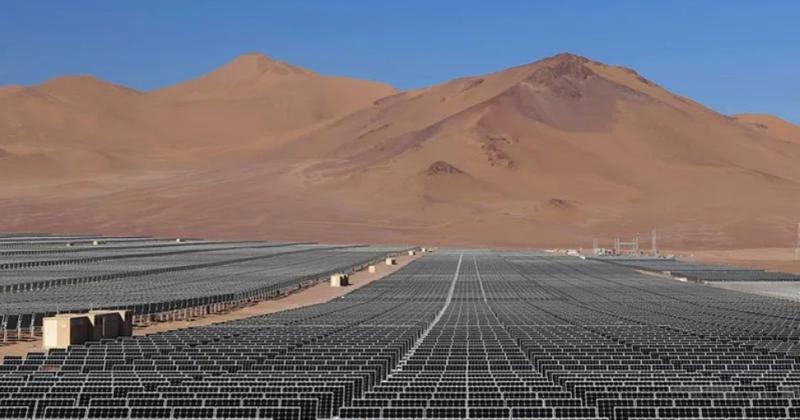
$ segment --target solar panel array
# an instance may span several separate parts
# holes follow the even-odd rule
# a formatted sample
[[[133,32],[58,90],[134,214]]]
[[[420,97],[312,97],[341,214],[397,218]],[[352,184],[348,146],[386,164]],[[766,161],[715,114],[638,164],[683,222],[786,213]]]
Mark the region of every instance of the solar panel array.
[[[271,297],[336,272],[346,272],[402,250],[397,247],[326,245],[295,243],[191,241],[179,242],[149,238],[80,238],[88,245],[65,247],[64,243],[76,243],[73,237],[15,237],[0,239],[0,326],[7,330],[24,329],[40,326],[42,317],[61,312],[72,312],[103,308],[131,309],[136,314],[149,314],[219,303]],[[101,245],[90,245],[97,239]]]
[[[684,261],[671,258],[613,257],[596,257],[594,259],[637,269],[668,274],[681,277],[694,281],[706,281],[710,282],[719,281],[800,281],[800,275],[777,272],[772,272],[759,269],[735,267],[702,263],[690,261]]]
[[[384,278],[327,303],[203,327],[95,343],[7,361],[0,368],[0,412],[1,416],[68,418],[269,418],[292,419],[337,418],[800,418],[800,303],[727,291],[696,284],[675,282],[643,275],[626,268],[597,261],[524,253],[438,252],[421,259]]]

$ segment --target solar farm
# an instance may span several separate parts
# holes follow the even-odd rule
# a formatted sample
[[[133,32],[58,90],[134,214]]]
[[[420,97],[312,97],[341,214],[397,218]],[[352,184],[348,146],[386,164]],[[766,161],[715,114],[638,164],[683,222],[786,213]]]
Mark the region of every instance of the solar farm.
[[[327,302],[269,314],[160,333],[95,341],[20,357],[6,357],[0,368],[0,416],[16,418],[167,418],[377,419],[384,418],[652,419],[800,418],[800,303],[644,274],[624,263],[524,251],[436,250],[373,282]],[[83,311],[95,308],[126,308],[140,317],[258,299],[272,299],[337,272],[351,272],[409,249],[405,247],[185,240],[36,236],[0,237],[0,305],[4,329],[37,328],[37,318],[61,311]]]
[[[139,320],[155,316],[172,316],[198,310],[209,311],[285,294],[333,273],[358,269],[404,249],[395,247],[256,242],[214,242],[208,241],[140,238],[55,237],[18,237],[0,239],[0,322],[4,335],[34,335],[43,318],[61,312],[78,312],[93,309],[130,309]]]

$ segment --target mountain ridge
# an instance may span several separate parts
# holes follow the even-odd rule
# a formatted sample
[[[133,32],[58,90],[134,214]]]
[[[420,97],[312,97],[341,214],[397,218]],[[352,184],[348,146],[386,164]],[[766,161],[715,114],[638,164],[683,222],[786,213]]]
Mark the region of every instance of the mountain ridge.
[[[122,233],[178,234],[180,229],[211,237],[255,236],[282,239],[411,242],[484,246],[551,246],[590,242],[592,237],[621,235],[658,228],[668,244],[693,247],[719,247],[732,243],[754,245],[786,243],[800,208],[800,144],[786,139],[791,127],[775,122],[754,122],[752,117],[726,116],[669,91],[631,69],[607,64],[572,54],[560,54],[515,67],[402,92],[385,85],[324,76],[253,54],[235,59],[213,72],[156,92],[143,94],[141,103],[129,113],[135,124],[124,133],[136,139],[148,153],[101,154],[95,165],[101,168],[121,155],[132,170],[112,183],[97,178],[54,192],[59,184],[51,174],[40,193],[0,204],[0,211],[22,214],[10,227],[23,230],[35,226],[78,230],[87,211],[93,215],[91,230],[105,229]],[[0,144],[7,154],[0,162],[18,159],[19,144]],[[63,209],[55,222],[46,209],[55,205]],[[109,121],[97,119],[100,128]]]

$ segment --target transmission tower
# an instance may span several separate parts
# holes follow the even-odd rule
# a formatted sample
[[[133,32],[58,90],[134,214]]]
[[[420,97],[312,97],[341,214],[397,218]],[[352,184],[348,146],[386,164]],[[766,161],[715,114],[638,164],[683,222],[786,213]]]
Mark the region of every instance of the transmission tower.
[[[622,241],[619,236],[615,238],[615,253],[621,255],[625,254],[626,255],[638,255],[639,251],[639,235],[637,234],[632,240],[628,241]]]
[[[797,238],[795,252],[795,258],[796,260],[800,260],[800,223],[798,223]]]
[[[651,232],[651,253],[654,257],[658,255],[657,242],[657,231],[658,230],[654,229]]]

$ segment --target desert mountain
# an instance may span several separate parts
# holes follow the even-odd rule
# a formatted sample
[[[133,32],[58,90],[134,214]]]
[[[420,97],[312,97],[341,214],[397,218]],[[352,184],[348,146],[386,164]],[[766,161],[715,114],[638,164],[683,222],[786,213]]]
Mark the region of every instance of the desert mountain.
[[[130,166],[142,150],[145,142],[158,137],[131,119],[129,111],[142,101],[141,93],[88,76],[57,77],[37,86],[8,88],[0,90],[0,146],[6,153],[0,162],[0,176],[7,180],[15,180],[31,178],[38,179],[92,173]]]
[[[667,246],[696,247],[756,246],[789,243],[800,206],[800,145],[742,119],[721,115],[689,99],[677,96],[629,69],[607,65],[566,53],[530,64],[378,98],[393,91],[368,83],[370,93],[351,103],[335,102],[334,109],[357,108],[346,115],[333,115],[304,104],[324,107],[325,99],[274,100],[267,94],[251,98],[252,90],[297,91],[296,85],[319,87],[313,91],[342,92],[314,79],[322,77],[286,64],[245,56],[207,76],[146,95],[154,111],[163,106],[179,106],[218,124],[195,132],[200,145],[214,144],[215,126],[236,132],[243,126],[263,134],[228,146],[252,151],[222,165],[120,185],[96,195],[55,199],[38,197],[7,204],[0,211],[13,214],[33,213],[8,224],[14,228],[106,230],[110,232],[193,233],[197,235],[374,242],[378,241],[499,246],[548,246],[590,244],[593,237],[631,236],[658,227]],[[303,123],[262,124],[253,115],[292,115]],[[54,223],[46,210],[56,200],[63,209]],[[86,203],[103,203],[87,211]],[[353,84],[352,92],[366,90]]]
[[[384,84],[338,77],[323,76],[310,71],[268,58],[260,54],[246,54],[216,70],[193,80],[153,92],[148,95],[149,105],[147,118],[163,132],[171,133],[182,153],[187,147],[205,154],[207,148],[214,154],[240,149],[256,148],[263,150],[370,104],[377,99],[397,92],[391,87]]]
[[[735,238],[780,237],[790,242],[790,229],[800,207],[800,147],[743,126],[734,120],[667,91],[629,69],[604,65],[578,56],[563,54],[530,64],[487,75],[456,80],[422,90],[403,93],[380,101],[311,135],[288,144],[280,158],[304,162],[321,155],[332,159],[307,168],[303,174],[345,197],[383,196],[375,204],[363,206],[374,219],[386,214],[412,213],[431,224],[448,223],[442,234],[460,236],[464,240],[476,234],[498,232],[517,243],[565,233],[588,239],[589,232],[602,232],[604,236],[645,233],[655,226],[687,243],[711,241],[721,245]],[[458,171],[442,171],[443,163]]]
[[[0,88],[0,148],[4,157],[0,165],[0,173],[9,179],[65,177],[124,172],[128,174],[151,170],[160,166],[190,163],[194,165],[253,147],[263,150],[287,138],[350,113],[394,91],[389,85],[337,77],[324,76],[256,54],[247,54],[208,74],[180,84],[152,92],[142,93],[87,76],[60,77],[35,86]]]

